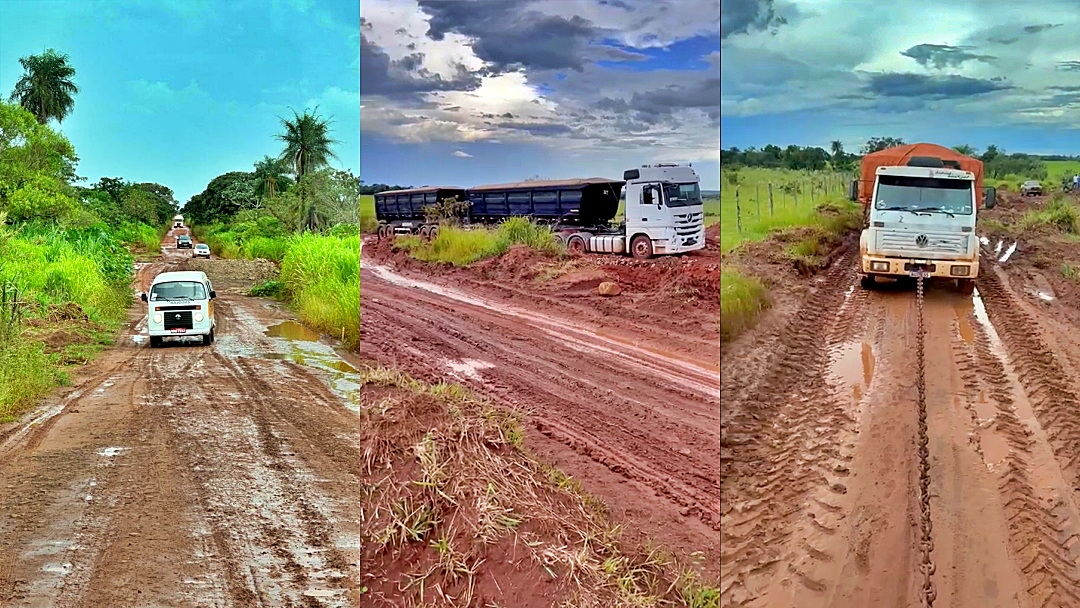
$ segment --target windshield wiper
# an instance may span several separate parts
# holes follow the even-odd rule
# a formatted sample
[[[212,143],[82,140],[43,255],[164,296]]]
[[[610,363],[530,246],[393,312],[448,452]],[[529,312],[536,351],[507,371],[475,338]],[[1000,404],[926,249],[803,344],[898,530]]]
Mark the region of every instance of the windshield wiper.
[[[919,210],[923,211],[934,212],[938,212],[943,213],[947,215],[951,218],[955,218],[955,215],[952,213],[939,207],[926,207]]]
[[[890,207],[878,208],[879,211],[906,211],[914,214],[919,215],[918,211],[906,207],[896,206],[892,206]]]

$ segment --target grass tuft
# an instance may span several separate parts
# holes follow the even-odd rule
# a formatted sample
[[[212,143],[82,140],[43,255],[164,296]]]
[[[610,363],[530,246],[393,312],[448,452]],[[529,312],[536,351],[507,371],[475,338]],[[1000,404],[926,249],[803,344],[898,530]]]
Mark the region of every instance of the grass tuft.
[[[523,217],[511,217],[494,228],[475,227],[468,229],[451,226],[442,227],[434,240],[426,241],[414,236],[397,237],[393,247],[409,252],[413,258],[423,261],[463,266],[503,254],[512,246],[521,245],[540,251],[553,254],[561,253],[562,248],[549,227],[539,225]]]
[[[729,341],[742,332],[754,326],[759,314],[770,306],[767,288],[757,277],[748,277],[733,269],[721,270],[721,287],[721,311],[720,315],[721,341]]]

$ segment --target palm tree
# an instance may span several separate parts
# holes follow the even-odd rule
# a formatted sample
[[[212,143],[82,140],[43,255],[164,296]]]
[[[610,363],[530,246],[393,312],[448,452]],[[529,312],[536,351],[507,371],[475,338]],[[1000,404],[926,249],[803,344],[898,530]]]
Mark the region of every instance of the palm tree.
[[[280,140],[285,143],[285,148],[279,157],[283,160],[289,162],[297,180],[311,171],[327,165],[330,158],[338,159],[331,147],[340,142],[329,137],[329,122],[317,116],[317,106],[314,112],[306,110],[303,115],[297,115],[294,109],[294,120],[281,119],[285,132],[276,136]]]
[[[967,144],[956,146],[952,149],[960,154],[967,156],[975,156],[976,154],[975,150],[972,146]]]
[[[286,174],[288,166],[283,159],[266,156],[260,161],[255,163],[254,170],[255,193],[261,199],[269,199],[282,192],[288,185],[290,181]]]
[[[39,123],[44,124],[51,118],[56,118],[59,123],[70,114],[74,105],[73,95],[80,91],[72,79],[76,71],[68,62],[68,56],[57,52],[50,48],[40,55],[30,55],[19,60],[25,72],[16,84],[10,99],[11,103],[16,103],[34,114]]]

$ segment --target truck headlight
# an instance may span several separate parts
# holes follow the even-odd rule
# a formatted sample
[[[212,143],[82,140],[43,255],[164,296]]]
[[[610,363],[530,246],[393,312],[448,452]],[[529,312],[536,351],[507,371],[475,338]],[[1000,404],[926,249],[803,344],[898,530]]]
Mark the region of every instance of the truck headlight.
[[[968,276],[970,271],[970,266],[964,265],[952,265],[950,271],[953,276]]]
[[[197,312],[194,316],[194,320],[197,322],[201,322],[204,320],[204,316],[201,312]]]
[[[871,261],[871,270],[874,271],[885,272],[889,271],[889,263],[880,261]]]
[[[163,315],[159,313],[154,315],[153,319],[155,323],[159,324],[163,322]]]

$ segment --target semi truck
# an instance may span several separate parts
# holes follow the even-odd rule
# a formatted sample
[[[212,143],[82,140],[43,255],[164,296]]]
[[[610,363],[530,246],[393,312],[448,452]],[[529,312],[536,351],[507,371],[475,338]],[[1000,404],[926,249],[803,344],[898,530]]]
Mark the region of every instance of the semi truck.
[[[983,188],[983,162],[939,145],[920,143],[890,148],[864,156],[861,165],[860,178],[851,182],[850,199],[862,203],[865,222],[859,245],[859,271],[863,288],[871,289],[879,277],[898,278],[917,275],[955,281],[962,292],[971,294],[980,268],[980,243],[975,231],[978,208],[993,208],[996,195],[995,188]]]
[[[704,211],[697,174],[689,164],[664,163],[647,165],[625,171],[621,180],[596,177],[579,179],[530,181],[476,186],[469,188],[442,186],[380,192],[374,196],[379,239],[399,234],[416,234],[429,239],[437,237],[439,226],[425,211],[430,205],[453,198],[464,203],[456,217],[464,226],[496,224],[510,217],[521,216],[551,226],[556,237],[569,251],[624,254],[643,260],[656,255],[677,254],[705,248]],[[625,198],[625,221],[615,224],[621,198]]]

